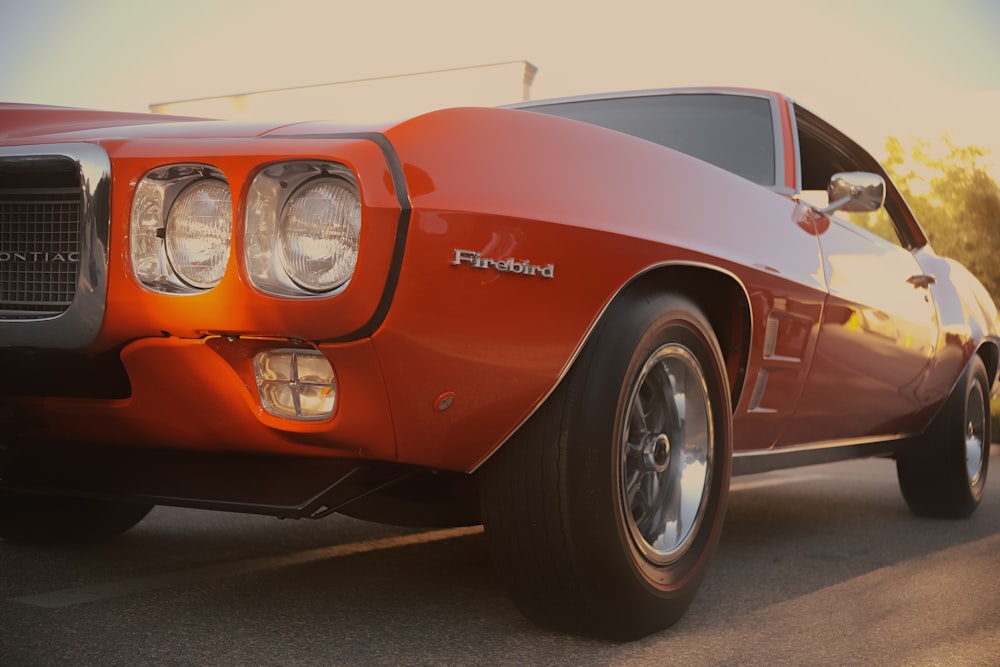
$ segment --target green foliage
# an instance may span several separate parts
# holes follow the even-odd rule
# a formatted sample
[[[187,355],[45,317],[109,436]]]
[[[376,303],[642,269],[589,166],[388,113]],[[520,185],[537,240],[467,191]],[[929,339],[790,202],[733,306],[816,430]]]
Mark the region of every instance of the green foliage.
[[[927,234],[935,251],[959,261],[981,280],[996,301],[1000,302],[1000,220],[1000,187],[981,164],[989,150],[975,146],[955,146],[946,135],[938,143],[917,140],[908,149],[896,138],[890,137],[885,145],[888,155],[883,164]]]
[[[994,443],[1000,443],[1000,398],[993,398],[991,401],[991,438]]]
[[[997,302],[1000,295],[1000,187],[980,163],[989,151],[978,146],[955,146],[946,135],[939,144],[916,140],[908,149],[896,138],[890,137],[886,144],[887,156],[884,166],[927,234],[935,251],[958,260],[981,280]],[[1000,443],[1000,397],[991,400],[991,419],[993,440]],[[873,228],[888,221],[874,215],[867,223]]]
[[[959,261],[978,277],[1000,306],[1000,186],[989,174],[980,162],[988,155],[987,149],[975,146],[955,146],[946,135],[937,143],[917,140],[908,149],[894,136],[886,141],[887,158],[882,163],[923,228],[936,252]],[[897,242],[898,238],[886,211],[882,209],[874,213],[837,213],[842,216],[884,238]],[[1000,444],[1000,397],[991,399],[992,440]]]

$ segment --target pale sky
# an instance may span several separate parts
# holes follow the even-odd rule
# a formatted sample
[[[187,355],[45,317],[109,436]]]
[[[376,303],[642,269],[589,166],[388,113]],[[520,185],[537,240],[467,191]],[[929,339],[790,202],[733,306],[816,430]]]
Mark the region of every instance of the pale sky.
[[[249,0],[0,0],[0,100],[141,111],[155,103],[526,59],[539,68],[530,93],[534,99],[606,91],[703,85],[748,86],[783,91],[844,130],[881,158],[886,135],[935,139],[950,131],[956,143],[984,145],[993,151],[992,162],[1000,161],[1000,0],[790,0],[730,1],[620,0],[598,3],[533,0],[484,1],[470,0],[295,0],[288,2]],[[378,109],[379,119],[392,116],[391,110]]]

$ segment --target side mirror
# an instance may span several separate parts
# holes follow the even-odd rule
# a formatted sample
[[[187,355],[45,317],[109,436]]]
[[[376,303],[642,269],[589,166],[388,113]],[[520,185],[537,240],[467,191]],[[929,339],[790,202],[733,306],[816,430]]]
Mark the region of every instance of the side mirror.
[[[885,183],[882,177],[876,174],[865,172],[845,172],[834,174],[831,178],[828,187],[828,197],[829,205],[819,212],[826,214],[841,210],[847,212],[866,212],[875,211],[883,207],[885,196]]]

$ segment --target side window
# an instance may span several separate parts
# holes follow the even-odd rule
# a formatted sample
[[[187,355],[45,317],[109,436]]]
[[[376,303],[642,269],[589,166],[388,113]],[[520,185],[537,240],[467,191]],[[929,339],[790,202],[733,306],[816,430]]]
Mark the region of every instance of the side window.
[[[744,95],[709,93],[675,93],[671,94],[585,100],[525,107],[531,111],[573,119],[625,133],[674,149],[715,165],[764,186],[773,187],[776,183],[774,126],[769,98]]]
[[[855,143],[810,112],[798,105],[794,105],[794,110],[798,135],[799,158],[800,198],[805,202],[821,208],[828,205],[827,187],[832,176],[839,172],[863,171],[876,173],[886,178],[884,171],[875,159]],[[838,211],[834,216],[898,246],[906,246],[898,230],[905,229],[905,225],[897,224],[899,211],[893,196],[899,197],[888,180],[886,186],[886,207],[871,213],[854,213]]]

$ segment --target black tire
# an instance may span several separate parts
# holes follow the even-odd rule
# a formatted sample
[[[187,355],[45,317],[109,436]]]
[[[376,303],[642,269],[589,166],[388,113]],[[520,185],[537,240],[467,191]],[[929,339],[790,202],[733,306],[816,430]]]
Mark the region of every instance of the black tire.
[[[129,530],[148,514],[153,506],[92,499],[0,491],[0,538],[13,542],[40,545],[68,544],[108,539]]]
[[[709,323],[693,303],[677,294],[632,292],[615,300],[568,375],[544,405],[481,470],[481,497],[488,544],[499,573],[516,605],[531,619],[562,631],[628,641],[664,629],[677,621],[690,604],[706,572],[721,532],[730,482],[732,434],[729,392],[722,354]],[[670,534],[667,512],[679,520]],[[679,474],[687,470],[682,496]]]
[[[974,355],[941,412],[924,435],[897,456],[897,474],[902,494],[912,512],[918,516],[934,518],[965,518],[972,515],[983,497],[989,462],[990,432],[989,388],[990,384],[984,364],[978,356]]]

